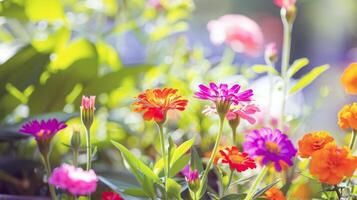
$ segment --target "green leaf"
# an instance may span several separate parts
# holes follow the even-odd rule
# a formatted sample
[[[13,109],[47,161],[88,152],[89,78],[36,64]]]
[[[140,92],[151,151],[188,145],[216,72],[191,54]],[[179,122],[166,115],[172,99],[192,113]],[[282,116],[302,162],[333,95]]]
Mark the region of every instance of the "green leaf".
[[[185,155],[181,157],[170,167],[170,175],[168,176],[172,177],[176,175],[178,173],[188,164],[190,159],[190,155]]]
[[[294,61],[294,62],[288,70],[287,75],[290,78],[295,75],[298,71],[309,64],[309,60],[306,58],[301,58]]]
[[[323,66],[316,67],[313,69],[308,73],[301,78],[300,79],[294,86],[290,89],[289,94],[293,94],[303,89],[314,81],[315,79],[329,68],[329,65],[325,64],[327,65],[321,65]]]
[[[39,0],[27,0],[27,2],[25,8],[26,13],[30,20],[35,22],[43,20],[45,20],[49,22],[54,22],[60,20],[64,20],[65,17],[62,2],[59,0],[51,0],[47,1]]]
[[[143,163],[134,155],[126,148],[122,145],[114,141],[111,141],[114,146],[118,148],[121,152],[123,157],[128,163],[130,165],[131,169],[134,168],[141,172],[144,176],[146,176],[155,182],[160,183],[161,183],[160,178],[148,167]]]
[[[246,196],[246,194],[229,194],[221,198],[221,200],[243,200]]]
[[[191,139],[183,143],[178,147],[176,149],[174,152],[174,153],[171,159],[170,166],[176,165],[175,164],[175,162],[189,150],[192,146],[194,142],[194,138]]]
[[[98,41],[96,44],[97,51],[99,56],[99,60],[100,64],[102,64],[106,65],[110,67],[114,70],[117,70],[122,67],[122,64],[116,51],[113,47],[103,41]]]
[[[125,190],[125,189],[137,187],[136,185],[131,184],[126,181],[115,180],[101,176],[98,176],[99,180],[111,189],[117,192],[124,192]]]
[[[196,148],[194,147],[192,147],[191,150],[191,168],[193,169],[197,169],[199,172],[200,173],[204,171],[204,170],[201,158],[198,153]]]
[[[181,185],[177,183],[177,182],[170,178],[167,179],[166,189],[169,199],[173,199],[174,198],[180,200],[182,199],[180,193],[181,195]]]
[[[278,75],[279,73],[274,67],[266,65],[254,65],[253,67],[252,65],[252,70],[257,73],[267,73],[269,72],[275,75]]]
[[[124,193],[131,196],[140,197],[149,197],[145,192],[143,189],[139,188],[126,188],[128,189],[124,189],[123,193]]]
[[[253,199],[255,199],[261,196],[262,195],[268,190],[277,184],[280,180],[276,180],[275,182],[269,184],[263,188],[259,190],[254,194]]]

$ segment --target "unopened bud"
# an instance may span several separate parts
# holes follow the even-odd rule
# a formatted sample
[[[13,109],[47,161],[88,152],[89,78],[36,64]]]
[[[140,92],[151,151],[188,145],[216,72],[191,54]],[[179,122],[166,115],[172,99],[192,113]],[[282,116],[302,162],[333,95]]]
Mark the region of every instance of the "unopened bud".
[[[81,118],[82,122],[88,130],[90,128],[92,124],[94,119],[95,101],[95,96],[92,96],[88,97],[84,96],[82,97],[81,114]]]
[[[71,145],[74,149],[79,149],[81,144],[80,130],[80,126],[76,125],[74,126],[73,126],[72,130]]]
[[[270,43],[266,46],[265,51],[265,59],[268,64],[269,61],[272,65],[273,64],[277,61],[278,57],[278,55],[277,48],[275,43]]]

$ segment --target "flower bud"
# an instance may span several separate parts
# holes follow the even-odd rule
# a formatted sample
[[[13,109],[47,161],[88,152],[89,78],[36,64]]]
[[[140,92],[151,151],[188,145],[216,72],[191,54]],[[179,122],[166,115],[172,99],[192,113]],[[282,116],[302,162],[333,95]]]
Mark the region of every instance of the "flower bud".
[[[287,8],[282,8],[281,11],[281,15],[283,19],[287,19],[286,20],[290,26],[291,25],[294,23],[296,17],[297,11],[297,9],[295,5],[293,5]]]
[[[77,149],[79,149],[81,144],[80,129],[81,128],[77,125],[75,125],[74,127],[73,125],[72,131],[71,144],[72,148]]]
[[[92,124],[94,119],[95,101],[96,96],[92,96],[88,97],[84,96],[82,98],[82,104],[80,108],[81,108],[81,118],[82,122],[85,126],[89,130]]]
[[[268,64],[268,62],[272,64],[273,64],[277,61],[278,57],[278,55],[276,54],[278,54],[277,50],[276,45],[275,43],[270,43],[266,46],[265,51],[265,59]]]
[[[198,191],[200,184],[199,175],[198,170],[194,170],[189,172],[189,176],[186,176],[185,178],[191,191],[195,193],[196,192]]]

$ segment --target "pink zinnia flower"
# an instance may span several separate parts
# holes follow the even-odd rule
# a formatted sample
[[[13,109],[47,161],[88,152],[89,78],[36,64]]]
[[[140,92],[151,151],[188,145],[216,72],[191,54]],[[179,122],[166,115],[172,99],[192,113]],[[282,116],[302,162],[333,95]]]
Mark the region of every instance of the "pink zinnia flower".
[[[86,195],[90,194],[96,190],[98,178],[93,170],[85,171],[81,168],[77,168],[73,166],[67,164],[63,164],[59,167],[54,169],[53,173],[49,179],[49,183],[52,185],[56,186],[56,187],[67,191],[74,195]]]
[[[95,100],[96,96],[92,96],[86,97],[87,96],[82,96],[82,105],[81,103],[82,109],[88,110],[93,109],[94,111],[95,107]]]
[[[215,45],[219,45],[225,43],[231,47],[234,51],[240,53],[244,53],[250,56],[257,56],[261,51],[263,44],[263,36],[262,31],[258,24],[254,21],[246,16],[240,15],[235,15],[225,15],[216,20],[213,20],[208,23],[207,27],[210,33],[210,39]]]
[[[282,8],[289,9],[290,7],[295,5],[296,4],[296,0],[274,0],[274,3],[278,6]]]

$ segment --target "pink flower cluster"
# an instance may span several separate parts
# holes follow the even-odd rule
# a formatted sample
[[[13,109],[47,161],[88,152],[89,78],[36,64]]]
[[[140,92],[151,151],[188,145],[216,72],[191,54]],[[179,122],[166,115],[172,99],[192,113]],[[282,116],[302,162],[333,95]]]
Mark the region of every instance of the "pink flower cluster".
[[[59,167],[54,169],[53,173],[49,179],[49,183],[61,189],[66,190],[72,194],[75,195],[87,195],[95,191],[96,191],[97,183],[98,179],[94,171],[93,170],[85,171],[81,168],[77,168],[73,166],[67,164],[63,164]]]

